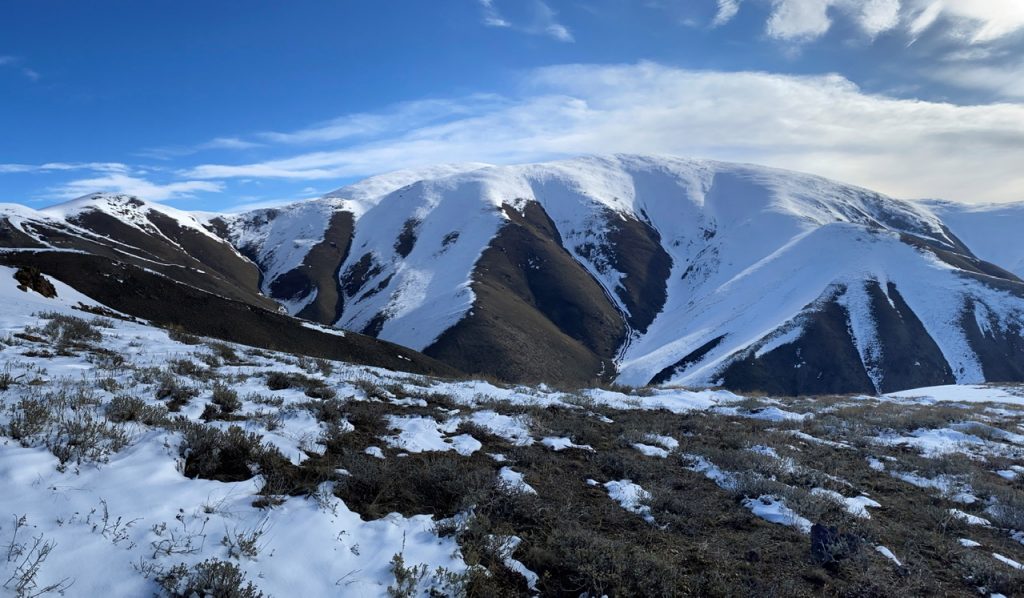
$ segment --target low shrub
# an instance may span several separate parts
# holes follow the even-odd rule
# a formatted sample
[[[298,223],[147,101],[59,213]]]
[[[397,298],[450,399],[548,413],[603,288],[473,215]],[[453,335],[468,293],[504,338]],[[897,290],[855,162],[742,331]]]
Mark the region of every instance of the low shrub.
[[[177,359],[169,361],[168,365],[170,370],[176,374],[199,380],[208,380],[212,378],[213,373],[211,369],[203,367],[188,359]]]
[[[38,333],[46,337],[61,349],[76,347],[98,342],[102,339],[102,334],[97,325],[97,319],[91,322],[79,317],[55,312],[45,312],[38,315],[42,318],[49,321],[40,329],[32,329],[32,333]]]
[[[190,598],[200,596],[211,596],[217,598],[261,598],[265,595],[248,581],[238,566],[233,563],[213,558],[199,563],[190,568],[183,562],[160,575],[157,580],[163,590],[172,598]]]
[[[407,515],[426,513],[441,517],[449,517],[472,506],[498,484],[494,464],[488,457],[481,455],[465,458],[453,452],[434,452],[414,454],[401,458],[379,459],[354,449],[346,449],[340,463],[349,473],[335,487],[336,493],[349,507],[371,518],[380,518],[391,512],[398,512]]]
[[[221,414],[228,415],[237,411],[242,407],[242,403],[238,396],[238,392],[222,384],[218,383],[213,386],[212,399],[213,403],[218,406]]]
[[[192,399],[199,395],[199,390],[192,386],[186,385],[180,382],[177,377],[169,372],[162,372],[156,381],[157,383],[155,393],[156,399],[167,401],[167,406],[169,410],[174,412],[178,411]]]
[[[149,404],[143,399],[126,395],[117,395],[106,405],[106,414],[108,419],[113,422],[137,422],[153,426],[166,422],[168,410],[165,406],[157,404]]]
[[[237,352],[231,345],[223,342],[211,342],[206,345],[211,349],[213,355],[220,359],[223,363],[230,365],[237,365],[243,362],[242,361]]]
[[[202,342],[200,338],[185,331],[180,325],[171,325],[167,326],[167,333],[170,340],[188,345],[197,345]]]

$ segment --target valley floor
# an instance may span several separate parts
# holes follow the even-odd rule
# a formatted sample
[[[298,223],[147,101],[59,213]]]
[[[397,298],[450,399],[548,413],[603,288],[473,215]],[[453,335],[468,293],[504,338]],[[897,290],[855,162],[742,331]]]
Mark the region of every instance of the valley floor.
[[[135,596],[374,596],[469,595],[473,596],[872,595],[1014,595],[1024,590],[1024,388],[1001,386],[935,388],[881,397],[744,398],[725,391],[590,389],[575,392],[425,378],[230,345],[119,318],[61,284],[54,300],[5,285],[0,303],[0,595]]]

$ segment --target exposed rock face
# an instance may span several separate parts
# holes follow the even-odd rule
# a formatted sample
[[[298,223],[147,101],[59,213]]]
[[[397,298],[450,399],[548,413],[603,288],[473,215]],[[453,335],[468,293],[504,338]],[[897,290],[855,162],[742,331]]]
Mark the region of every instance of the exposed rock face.
[[[25,292],[32,291],[37,293],[47,298],[56,298],[57,292],[53,285],[37,268],[31,267],[22,267],[17,270],[14,275],[15,280],[19,283],[17,288]]]

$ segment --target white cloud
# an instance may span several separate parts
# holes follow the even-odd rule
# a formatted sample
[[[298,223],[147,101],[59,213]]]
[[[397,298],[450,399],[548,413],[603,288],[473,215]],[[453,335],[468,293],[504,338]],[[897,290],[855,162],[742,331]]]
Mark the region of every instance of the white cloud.
[[[223,149],[233,150],[250,149],[263,146],[262,144],[233,137],[217,137],[197,147],[202,150]]]
[[[738,13],[740,6],[740,0],[717,0],[718,9],[712,23],[712,27],[716,27],[724,25],[731,21]]]
[[[774,7],[768,21],[766,30],[769,36],[780,40],[800,42],[813,40],[822,36],[830,29],[832,22],[828,14],[829,7],[833,4],[833,0],[773,0]]]
[[[1012,62],[1000,64],[977,64],[975,57],[962,58],[959,64],[948,64],[930,69],[928,73],[933,79],[965,89],[980,90],[992,93],[1000,97],[1018,100],[1024,100],[1024,61]]]
[[[195,192],[220,192],[223,188],[222,183],[209,181],[182,181],[165,184],[159,184],[140,178],[123,174],[109,174],[109,175],[92,178],[74,180],[53,189],[54,195],[66,199],[70,199],[97,192],[110,192],[130,194],[154,201],[160,201],[193,197]]]
[[[243,150],[264,147],[263,143],[246,140],[236,137],[217,137],[206,142],[191,146],[177,146],[150,148],[139,152],[138,155],[145,157],[163,160],[192,155],[200,152],[212,150]]]
[[[971,43],[982,43],[991,42],[1014,34],[1024,30],[1024,3],[1019,0],[916,0],[917,6],[926,5],[926,14],[940,14],[970,27],[969,39]],[[922,31],[935,22],[934,18],[930,23],[926,21],[919,25]]]
[[[474,161],[508,163],[595,152],[663,153],[753,162],[811,172],[906,197],[924,196],[976,201],[1024,200],[1024,105],[961,106],[867,94],[839,75],[806,77],[746,72],[689,71],[645,63],[622,66],[575,65],[544,68],[529,75],[523,96],[496,103],[487,112],[473,112],[470,99],[449,101],[466,104],[467,115],[409,129],[399,120],[389,134],[334,150],[303,153],[250,164],[205,164],[181,174],[191,180],[257,177],[311,180],[361,176],[399,168],[443,162]]]
[[[491,27],[497,27],[504,28],[511,27],[511,23],[502,17],[495,6],[493,0],[479,0],[482,8],[484,25]]]
[[[541,32],[561,42],[573,42],[575,41],[568,28],[557,21],[557,14],[544,2],[540,0],[535,0],[534,5],[534,23],[529,29],[533,31]]]
[[[936,31],[940,35],[963,44],[983,44],[1003,40],[1024,30],[1024,3],[1020,0],[772,0],[772,9],[767,21],[766,32],[771,37],[790,42],[803,43],[819,39],[831,29],[834,19],[841,17],[851,19],[871,38],[899,28],[913,41],[928,31]]]
[[[37,173],[85,170],[108,173],[127,173],[131,168],[124,163],[106,162],[72,163],[62,162],[50,162],[41,164],[0,163],[0,173]]]
[[[463,116],[493,109],[504,100],[492,94],[477,94],[457,102],[441,99],[422,100],[399,103],[383,111],[375,113],[359,113],[347,115],[294,132],[269,132],[259,133],[258,137],[267,141],[288,144],[313,144],[371,137],[392,131],[397,125],[409,129],[428,125],[443,119],[458,116]]]
[[[532,0],[528,6],[531,14],[528,20],[518,23],[514,22],[503,15],[497,7],[494,0],[478,0],[481,6],[483,24],[488,27],[507,28],[533,35],[543,35],[562,42],[575,42],[574,37],[568,28],[557,20],[557,13],[547,4],[542,0]],[[522,2],[525,0],[516,0]]]
[[[900,24],[900,0],[865,0],[857,16],[858,24],[869,37],[874,38],[880,34],[893,29]]]
[[[908,31],[911,37],[915,40],[923,33],[930,28],[937,22],[943,11],[943,4],[940,2],[932,2],[918,7],[913,13],[913,18],[909,21]]]
[[[27,78],[33,82],[38,81],[42,76],[36,71],[28,67],[22,66],[24,61],[20,57],[7,55],[0,55],[0,67],[12,67],[19,71]]]

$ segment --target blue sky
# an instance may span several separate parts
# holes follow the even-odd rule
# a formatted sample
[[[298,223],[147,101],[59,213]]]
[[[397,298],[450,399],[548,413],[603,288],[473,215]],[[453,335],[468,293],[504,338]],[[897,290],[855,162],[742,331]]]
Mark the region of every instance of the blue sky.
[[[589,153],[644,152],[756,162],[830,176],[903,197],[941,197],[973,202],[1024,200],[1024,3],[1016,0],[443,0],[245,2],[14,0],[4,3],[0,32],[0,200],[40,207],[94,191],[124,191],[187,209],[227,210],[317,196],[366,175],[439,162],[478,161],[509,164]]]

